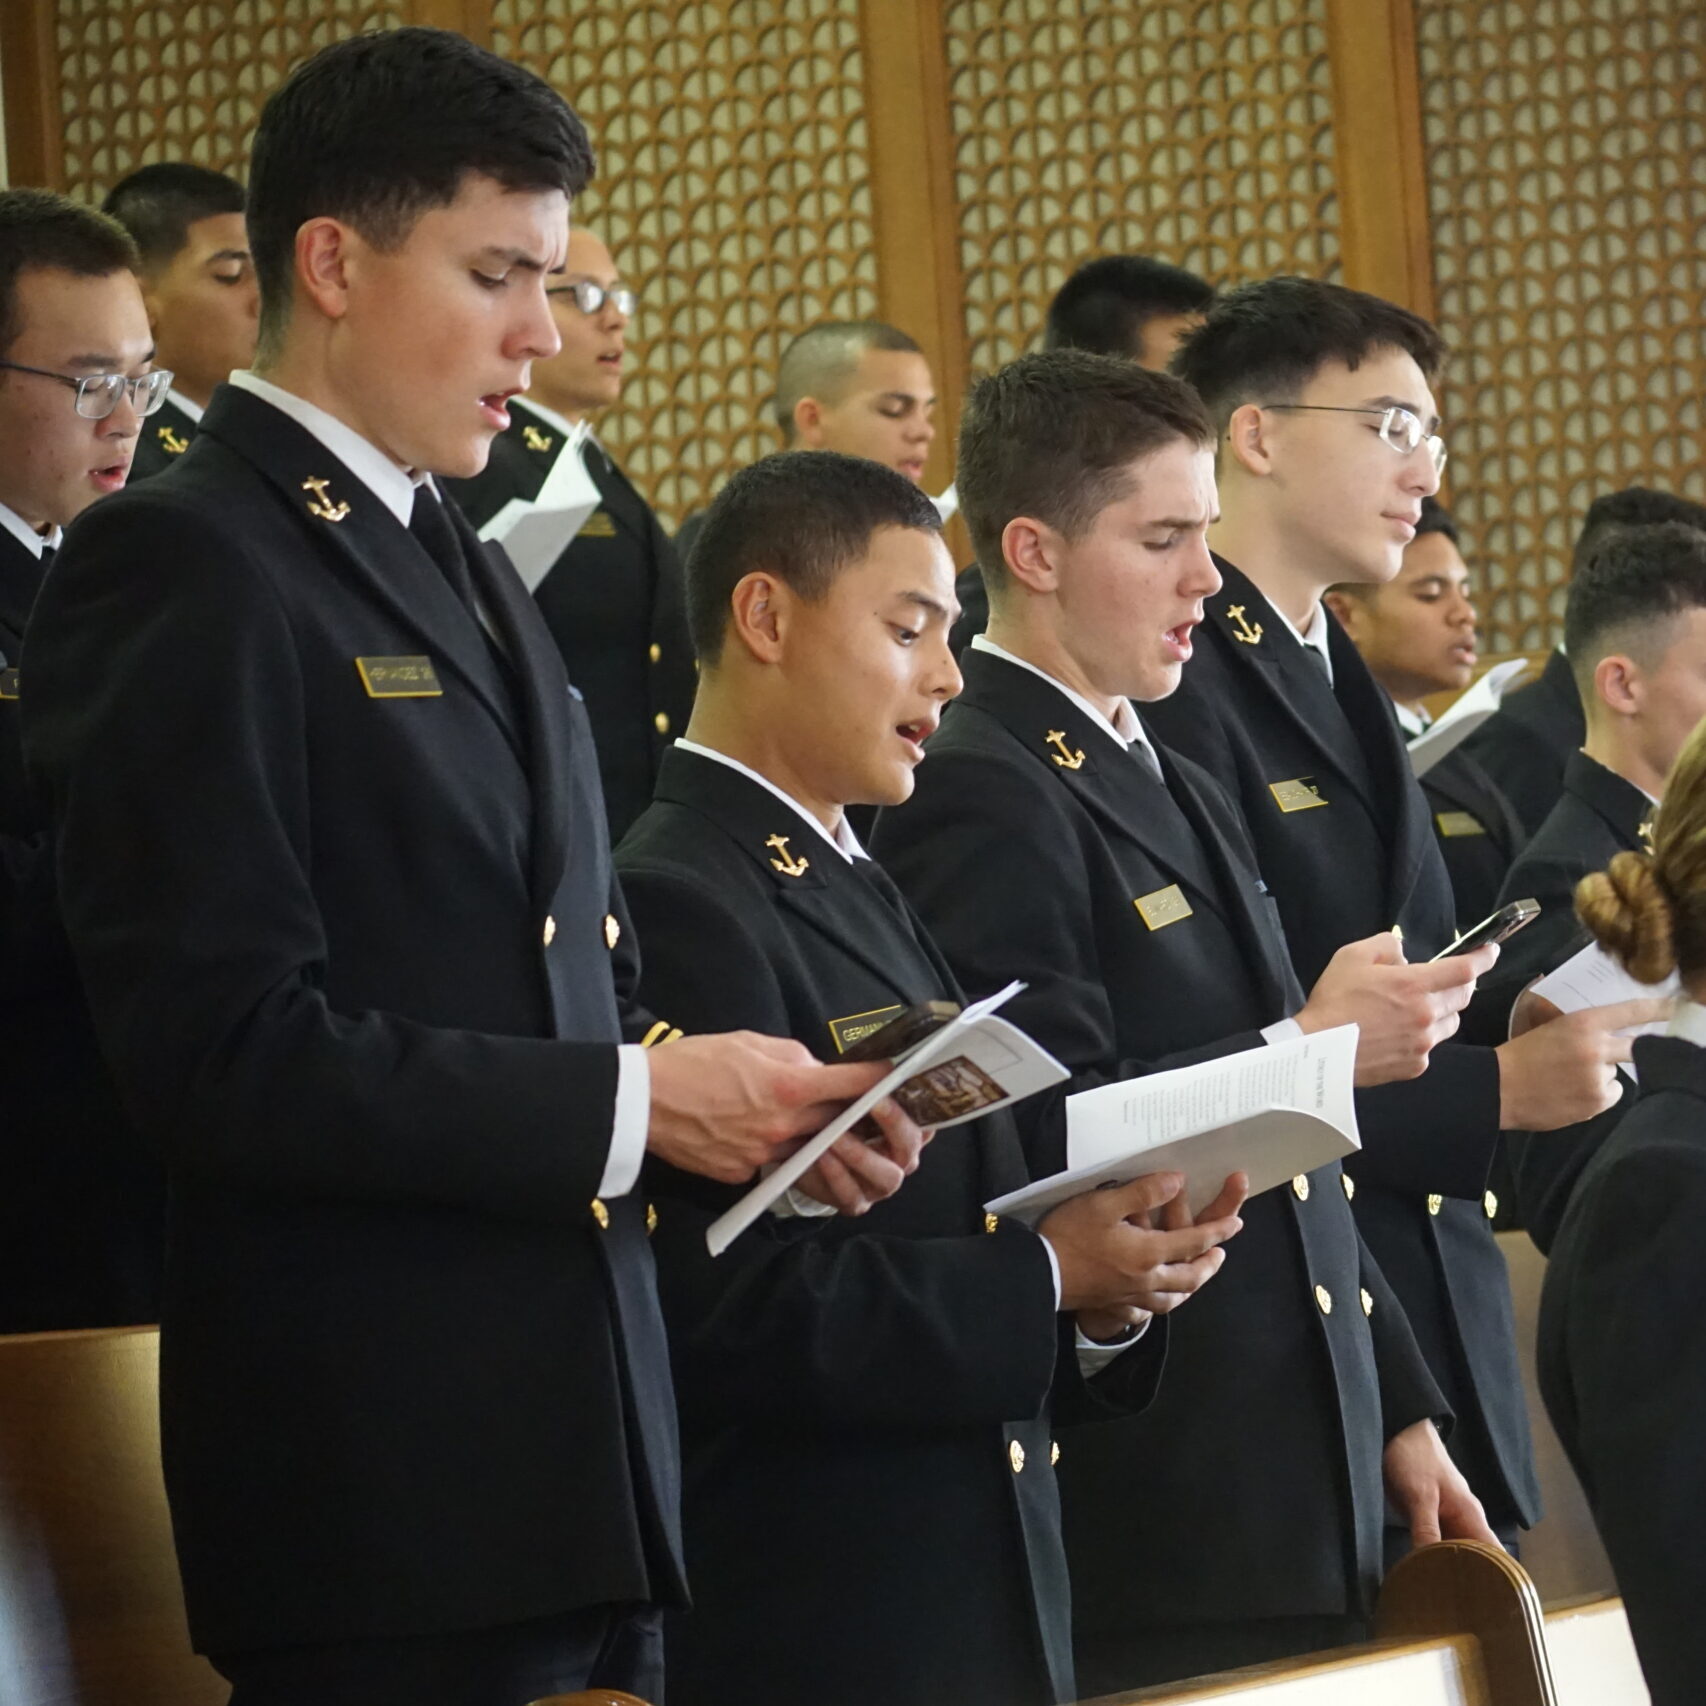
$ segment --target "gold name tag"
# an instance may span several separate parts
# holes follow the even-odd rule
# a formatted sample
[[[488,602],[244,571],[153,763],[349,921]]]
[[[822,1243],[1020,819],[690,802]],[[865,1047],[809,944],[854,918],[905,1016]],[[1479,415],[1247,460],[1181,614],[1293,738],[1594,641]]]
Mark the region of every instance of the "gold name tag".
[[[438,697],[443,693],[431,659],[424,656],[378,656],[357,658],[355,662],[367,694],[373,698]]]
[[[608,512],[600,510],[593,513],[582,526],[579,536],[587,538],[608,538],[616,536],[617,530],[613,519]]]
[[[1289,813],[1324,806],[1328,803],[1306,777],[1281,782],[1269,783],[1269,789],[1282,813]]]
[[[856,1042],[873,1033],[904,1010],[901,1003],[855,1015],[827,1021],[838,1054],[843,1053]]]
[[[0,669],[0,700],[15,701],[19,699],[19,670],[15,667]]]
[[[1443,837],[1475,836],[1487,834],[1483,825],[1468,811],[1448,811],[1436,814],[1435,820],[1439,835]]]
[[[1193,910],[1178,885],[1174,884],[1134,900],[1133,904],[1149,930],[1154,931],[1192,916]]]

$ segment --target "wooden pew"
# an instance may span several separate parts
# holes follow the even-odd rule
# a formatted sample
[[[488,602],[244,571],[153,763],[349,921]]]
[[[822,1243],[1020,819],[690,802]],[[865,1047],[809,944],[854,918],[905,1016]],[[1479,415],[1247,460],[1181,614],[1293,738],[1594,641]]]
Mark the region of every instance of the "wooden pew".
[[[1650,1706],[1650,1700],[1621,1599],[1601,1597],[1550,1608],[1546,1617],[1546,1639],[1555,1675],[1558,1706]]]
[[[228,1686],[190,1649],[160,1469],[157,1409],[158,1333],[152,1328],[0,1337],[0,1699],[7,1706],[220,1706]]]

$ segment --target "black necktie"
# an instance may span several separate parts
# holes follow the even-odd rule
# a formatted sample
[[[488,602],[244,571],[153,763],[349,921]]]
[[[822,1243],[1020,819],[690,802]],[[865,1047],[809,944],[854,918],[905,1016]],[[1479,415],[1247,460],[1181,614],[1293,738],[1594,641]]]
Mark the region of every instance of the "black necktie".
[[[478,610],[472,576],[458,535],[446,512],[445,504],[424,484],[417,489],[408,529],[439,568],[452,589],[472,615],[478,619]]]
[[[1320,648],[1305,642],[1303,648],[1305,655],[1327,685],[1331,688],[1332,684],[1330,668],[1326,655]]]

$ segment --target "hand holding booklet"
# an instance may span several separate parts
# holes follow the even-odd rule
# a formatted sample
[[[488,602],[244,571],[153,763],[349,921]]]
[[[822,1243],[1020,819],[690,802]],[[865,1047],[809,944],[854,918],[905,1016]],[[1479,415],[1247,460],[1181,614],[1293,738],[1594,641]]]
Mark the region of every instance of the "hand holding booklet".
[[[1639,984],[1607,950],[1592,942],[1532,986],[1533,992],[1565,1013],[1637,999],[1674,997],[1681,992],[1680,977],[1675,973],[1658,985]],[[1632,1028],[1630,1036],[1663,1034],[1667,1023],[1662,1020]],[[1638,1078],[1632,1062],[1621,1062],[1620,1069],[1633,1080]]]
[[[1182,1068],[1106,1085],[1068,1097],[1068,1170],[987,1203],[989,1211],[1034,1224],[1058,1205],[1087,1191],[1122,1185],[1152,1172],[1175,1171],[1185,1174],[1185,1197],[1194,1216],[1215,1200],[1229,1174],[1248,1173],[1251,1197],[1360,1148],[1353,1089],[1358,1027],[1352,1024]]]
[[[591,428],[583,421],[565,442],[534,501],[512,498],[479,531],[480,538],[502,545],[531,595],[598,507],[602,497],[586,468],[581,451]]]
[[[900,1057],[880,1082],[841,1112],[829,1125],[759,1182],[706,1230],[710,1253],[720,1255],[879,1102],[892,1094],[920,1126],[941,1130],[991,1112],[1066,1079],[1070,1075],[1060,1063],[1016,1027],[994,1016],[997,1009],[1025,986],[1016,981],[994,995],[973,1004]]]

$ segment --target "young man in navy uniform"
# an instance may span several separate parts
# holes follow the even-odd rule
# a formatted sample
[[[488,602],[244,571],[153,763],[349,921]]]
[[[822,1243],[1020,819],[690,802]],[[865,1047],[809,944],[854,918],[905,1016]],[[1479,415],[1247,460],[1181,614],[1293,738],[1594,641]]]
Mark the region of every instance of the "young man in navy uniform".
[[[671,1685],[695,1703],[846,1706],[962,1697],[1015,1706],[1077,1699],[1054,1480],[1051,1423],[1144,1407],[1160,1368],[1162,1329],[1143,1317],[1170,1309],[1216,1271],[1241,1193],[1238,1182],[1191,1227],[1169,1175],[1078,1198],[1030,1228],[985,1214],[984,1203],[1028,1181],[1012,1117],[999,1112],[939,1135],[903,1193],[858,1222],[798,1217],[814,1205],[798,1199],[712,1260],[703,1243],[708,1215],[658,1181],[657,1257],[684,1424],[684,1530],[697,1607],[670,1634]],[[795,1037],[825,1059],[912,1004],[962,996],[926,931],[848,827],[846,805],[902,800],[958,673],[947,647],[953,575],[934,505],[904,477],[867,460],[806,451],[767,459],[735,476],[712,506],[689,569],[689,608],[704,674],[689,735],[666,757],[657,799],[616,852],[618,868],[647,952],[641,986],[647,1004],[692,1031],[737,1022]],[[753,1535],[761,1536],[768,1581],[754,1579]]]
[[[1237,800],[1301,977],[1315,977],[1345,943],[1396,925],[1408,956],[1426,961],[1455,937],[1451,889],[1389,700],[1321,600],[1330,585],[1392,579],[1445,460],[1432,388],[1444,351],[1432,326],[1390,303],[1334,285],[1282,277],[1225,294],[1177,357],[1174,370],[1198,391],[1216,424],[1222,517],[1210,536],[1223,586],[1212,600],[1179,692],[1150,712],[1161,742],[1206,767]],[[1615,1063],[1629,1054],[1614,1010],[1544,1024],[1497,1048],[1451,1043],[1436,1051],[1419,1080],[1376,1090],[1362,1101],[1364,1148],[1348,1165],[1360,1227],[1404,1308],[1457,1419],[1450,1448],[1506,1542],[1538,1516],[1538,1501],[1504,1260],[1494,1241],[1488,1175],[1503,1129],[1553,1130],[1594,1114],[1615,1099]],[[1388,1550],[1401,1552],[1409,1537],[1394,1525]]]
[[[1347,947],[1304,997],[1233,807],[1200,768],[1155,749],[1134,706],[1173,691],[1216,574],[1203,537],[1216,511],[1210,428],[1197,402],[1179,382],[1111,357],[1058,351],[1022,358],[973,392],[960,433],[962,498],[980,563],[991,565],[992,627],[963,654],[966,693],[947,710],[911,800],[879,817],[874,851],[928,925],[959,980],[974,997],[1023,977],[1012,1014],[1088,1086],[1357,1021],[1359,1081],[1370,1084],[1419,1073],[1492,954],[1451,966],[1406,967],[1390,934]],[[1357,1233],[1344,1173],[1333,1163],[1252,1200],[1218,1281],[1171,1324],[1167,1379],[1147,1414],[1087,1431],[1061,1462],[1080,1688],[1089,1696],[1354,1640],[1362,1633],[1381,1576],[1381,1519],[1389,1495],[1420,1537],[1487,1534],[1478,1506],[1442,1449],[1434,1424],[1448,1413],[1395,1301]],[[1148,1540],[1156,1511],[1217,1511],[1215,1545],[1177,1547]],[[1058,1132],[1032,1129],[1037,1164],[1062,1165]]]
[[[544,286],[562,264],[568,203],[592,170],[585,129],[547,84],[448,32],[408,29],[341,41],[301,66],[266,105],[254,144],[249,225],[262,291],[259,369],[215,393],[194,445],[172,468],[83,517],[39,599],[26,662],[24,749],[54,816],[65,917],[105,1054],[132,1111],[165,1155],[173,1192],[160,1373],[165,1468],[193,1638],[234,1683],[234,1706],[513,1706],[593,1682],[656,1693],[659,1606],[682,1600],[673,1406],[638,1171],[647,1150],[686,1170],[737,1183],[881,1070],[817,1065],[796,1043],[739,1034],[621,1047],[645,1023],[626,1000],[633,942],[610,866],[588,726],[532,600],[433,489],[431,473],[474,474],[536,359],[558,348]],[[920,1134],[888,1112],[893,1160],[872,1191],[898,1183]]]
[[[690,715],[695,686],[694,662],[686,631],[678,553],[648,504],[602,444],[590,435],[577,451],[599,495],[599,505],[533,592],[591,722],[612,841],[616,841],[650,801],[661,757]],[[481,475],[449,486],[477,528],[515,498],[533,501],[577,428],[618,404],[637,298],[601,238],[586,229],[571,229],[563,274],[552,279],[547,292],[562,345],[557,355],[535,364],[530,390],[510,406],[511,421]]]
[[[172,375],[150,370],[155,348],[133,273],[136,253],[123,230],[106,217],[45,190],[0,191],[0,507],[0,967],[0,1334],[129,1325],[158,1319],[165,1181],[123,1112],[101,1056],[59,915],[47,823],[23,772],[20,739],[24,645],[34,603],[51,568],[63,525],[124,483],[144,416],[162,400]]]
[[[137,245],[144,296],[162,365],[174,370],[172,390],[139,438],[131,476],[136,480],[159,472],[187,450],[215,388],[253,360],[260,298],[245,226],[243,186],[226,174],[186,162],[160,162],[141,167],[114,186],[102,204],[105,211],[124,225]]]

